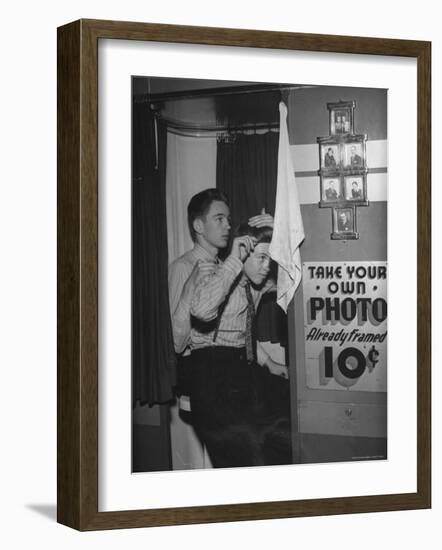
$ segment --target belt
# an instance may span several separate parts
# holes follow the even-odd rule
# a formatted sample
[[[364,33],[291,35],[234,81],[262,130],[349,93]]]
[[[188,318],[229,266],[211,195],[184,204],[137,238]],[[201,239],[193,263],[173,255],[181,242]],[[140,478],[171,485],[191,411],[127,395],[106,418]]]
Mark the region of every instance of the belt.
[[[225,346],[207,346],[205,347],[196,349],[192,351],[191,355],[195,356],[196,355],[216,355],[220,356],[221,355],[227,358],[229,357],[241,360],[246,360],[246,347],[237,348]]]

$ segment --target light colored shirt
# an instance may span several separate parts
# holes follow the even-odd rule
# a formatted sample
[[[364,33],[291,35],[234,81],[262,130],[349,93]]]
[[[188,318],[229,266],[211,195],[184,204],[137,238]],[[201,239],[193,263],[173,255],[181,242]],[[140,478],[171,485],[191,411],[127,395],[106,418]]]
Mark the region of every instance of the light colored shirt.
[[[199,313],[192,319],[191,304],[182,299],[183,288],[198,260],[218,262],[218,258],[213,256],[196,242],[193,249],[187,252],[170,264],[169,269],[169,298],[175,350],[178,353],[187,353],[191,350],[209,346],[228,346],[241,348],[245,346],[245,336],[247,301],[243,282],[240,276],[243,264],[240,260],[230,257],[217,268],[218,276],[211,280],[211,275],[202,281],[195,306],[199,305]],[[251,287],[256,312],[262,295],[266,292],[274,288],[274,282],[269,282],[259,291]],[[233,288],[225,308],[221,313],[222,317],[218,322],[218,307],[229,292],[235,280],[239,289]],[[258,341],[257,346],[257,359],[259,364],[263,365],[269,357]],[[211,291],[213,284],[218,287],[216,292],[212,296]],[[231,271],[229,277],[223,277],[224,273]],[[218,327],[216,340],[212,337]]]
[[[218,265],[214,273],[205,277],[196,287],[194,291],[190,311],[191,315],[201,322],[206,323],[206,330],[202,330],[195,327],[191,329],[190,345],[193,350],[211,346],[225,346],[239,348],[245,347],[247,311],[247,297],[245,289],[246,278],[242,273],[243,263],[233,256],[229,256],[224,263]],[[256,312],[263,294],[276,288],[274,282],[269,280],[261,289],[250,287]],[[268,356],[258,342],[257,347],[257,359],[259,364],[265,364]]]
[[[212,255],[196,242],[193,248],[185,253],[170,264],[168,276],[169,296],[169,300],[174,341],[175,351],[178,353],[182,353],[190,343],[191,324],[190,313],[190,304],[181,299],[182,292],[185,284],[192,272],[197,260],[217,262],[217,258]]]

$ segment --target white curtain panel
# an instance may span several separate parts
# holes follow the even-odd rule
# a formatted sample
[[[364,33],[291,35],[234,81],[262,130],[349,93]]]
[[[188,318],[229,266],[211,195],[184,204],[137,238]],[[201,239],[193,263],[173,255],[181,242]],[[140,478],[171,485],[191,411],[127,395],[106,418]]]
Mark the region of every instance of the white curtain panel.
[[[216,158],[217,144],[215,136],[205,137],[190,137],[177,135],[168,131],[167,143],[166,190],[167,218],[168,245],[169,263],[193,247],[193,243],[190,237],[187,222],[187,206],[192,196],[204,189],[216,187]]]
[[[187,206],[192,196],[204,189],[216,187],[216,162],[217,146],[216,137],[185,137],[168,132],[167,141],[166,192],[168,245],[169,263],[193,247],[193,243],[190,237],[187,222]],[[174,470],[182,470],[211,467],[210,459],[198,440],[193,430],[192,426],[182,421],[179,414],[181,403],[171,407],[171,427],[172,465]]]

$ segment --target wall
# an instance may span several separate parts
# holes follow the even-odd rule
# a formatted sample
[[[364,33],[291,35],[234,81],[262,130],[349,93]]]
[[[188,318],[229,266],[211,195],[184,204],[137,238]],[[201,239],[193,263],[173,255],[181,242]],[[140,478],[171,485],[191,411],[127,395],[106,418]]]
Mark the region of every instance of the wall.
[[[427,0],[397,4],[374,0],[368,4],[356,4],[350,9],[332,9],[329,2],[300,3],[276,0],[269,5],[226,0],[215,11],[212,4],[194,0],[184,3],[173,0],[158,3],[82,0],[72,3],[55,3],[43,0],[38,3],[23,1],[6,4],[3,9],[2,60],[4,85],[1,89],[2,123],[2,144],[0,220],[2,240],[0,362],[2,366],[2,397],[0,401],[2,424],[1,512],[4,519],[1,539],[10,548],[80,549],[86,550],[104,546],[109,550],[142,548],[223,549],[245,544],[259,550],[279,544],[314,548],[341,549],[351,545],[361,550],[399,547],[403,550],[418,548],[437,549],[440,545],[440,523],[442,519],[442,479],[439,465],[442,461],[442,404],[437,394],[433,403],[433,426],[434,497],[432,510],[291,519],[91,533],[78,533],[56,524],[54,520],[55,510],[56,311],[55,306],[56,265],[55,194],[56,121],[56,26],[83,17],[290,31],[433,40],[434,151],[442,149],[442,55],[442,43],[437,3]],[[438,367],[441,351],[441,320],[437,313],[442,304],[440,286],[441,248],[438,242],[442,228],[441,215],[435,215],[434,220],[434,301],[434,364]],[[433,202],[437,214],[442,200],[440,162],[435,154]],[[433,386],[438,391],[442,383],[441,369],[433,368]]]
[[[289,127],[291,147],[300,199],[304,228],[306,236],[301,248],[302,262],[387,261],[387,90],[333,87],[308,87],[292,91],[289,97]],[[371,438],[384,438],[386,434],[386,392],[347,391],[326,387],[315,389],[308,387],[306,371],[307,364],[304,340],[304,300],[302,284],[297,292],[294,304],[295,312],[294,322],[289,329],[292,395],[297,395],[297,408],[293,408],[293,425],[297,425],[300,435],[294,434],[293,442],[296,458],[302,462],[313,462],[317,460],[345,460],[361,454],[354,451],[358,446],[364,449],[363,456],[385,456],[385,442]],[[329,113],[326,103],[355,100],[354,133],[367,134],[367,192],[370,206],[357,207],[359,240],[331,240],[332,224],[332,208],[319,208],[320,194],[319,190],[320,180],[318,175],[319,161],[317,138],[329,135]]]
[[[387,91],[383,89],[372,89],[349,87],[324,86],[319,88],[307,88],[290,94],[289,111],[289,135],[291,144],[300,144],[315,143],[318,136],[328,135],[328,116],[327,103],[351,100],[356,102],[354,129],[355,133],[366,133],[371,140],[387,139],[387,105],[385,100]]]

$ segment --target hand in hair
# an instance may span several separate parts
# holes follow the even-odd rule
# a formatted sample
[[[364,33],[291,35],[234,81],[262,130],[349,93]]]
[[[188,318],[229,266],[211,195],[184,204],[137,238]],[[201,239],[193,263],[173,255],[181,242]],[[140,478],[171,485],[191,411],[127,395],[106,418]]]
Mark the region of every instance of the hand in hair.
[[[273,228],[274,224],[274,220],[271,214],[265,212],[265,208],[262,208],[261,213],[248,219],[248,224],[251,226],[260,228],[261,227],[269,227]]]

